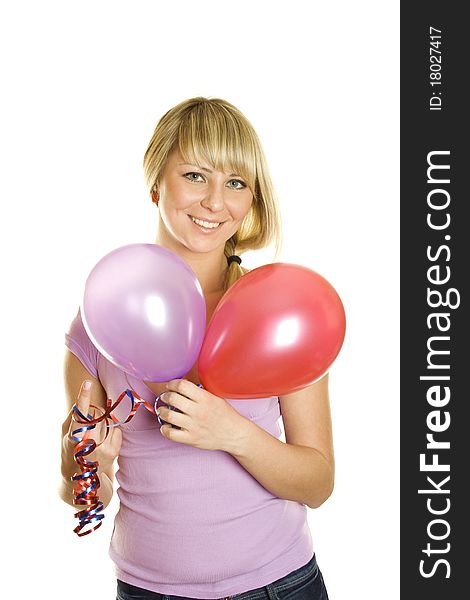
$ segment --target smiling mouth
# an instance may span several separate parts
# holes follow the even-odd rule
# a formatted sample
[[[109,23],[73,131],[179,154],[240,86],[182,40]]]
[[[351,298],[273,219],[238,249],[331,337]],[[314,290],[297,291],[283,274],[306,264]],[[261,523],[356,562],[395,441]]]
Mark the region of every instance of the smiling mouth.
[[[196,218],[191,215],[188,215],[193,222],[201,227],[205,229],[217,229],[224,222],[210,222]]]

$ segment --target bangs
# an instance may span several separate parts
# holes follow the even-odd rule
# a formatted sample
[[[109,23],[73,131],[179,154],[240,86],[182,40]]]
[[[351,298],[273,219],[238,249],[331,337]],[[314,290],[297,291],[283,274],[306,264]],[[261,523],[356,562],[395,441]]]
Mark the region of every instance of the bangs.
[[[200,166],[210,166],[216,170],[233,173],[243,178],[254,194],[257,177],[256,143],[253,138],[254,134],[244,123],[237,122],[231,114],[222,106],[213,106],[207,103],[203,103],[192,107],[181,121],[178,133],[178,150],[186,162]]]

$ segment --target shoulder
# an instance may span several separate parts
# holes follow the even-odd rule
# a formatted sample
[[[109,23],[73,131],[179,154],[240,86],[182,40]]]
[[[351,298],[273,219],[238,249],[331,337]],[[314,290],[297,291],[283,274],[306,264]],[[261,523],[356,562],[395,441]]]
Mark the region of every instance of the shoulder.
[[[70,325],[68,332],[65,333],[65,343],[68,349],[80,360],[90,373],[96,378],[98,369],[98,358],[99,354],[98,350],[89,337],[82,320],[80,308],[77,314]]]

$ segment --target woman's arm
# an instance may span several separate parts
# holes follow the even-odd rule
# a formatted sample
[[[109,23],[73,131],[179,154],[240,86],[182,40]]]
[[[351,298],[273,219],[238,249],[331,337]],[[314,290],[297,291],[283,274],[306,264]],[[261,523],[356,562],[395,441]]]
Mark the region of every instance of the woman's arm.
[[[162,398],[164,402],[178,409],[179,413],[163,407],[159,411],[163,420],[182,428],[177,430],[168,425],[161,426],[161,432],[167,439],[208,450],[219,449],[229,453],[265,488],[278,497],[303,503],[312,508],[320,506],[329,496],[333,490],[334,472],[334,463],[331,421],[328,394],[328,376],[300,391],[279,398],[286,436],[286,443],[279,440],[240,414],[226,401],[184,379],[170,381],[167,386],[170,391],[165,393]]]
[[[328,395],[328,375],[318,382],[300,391],[279,398],[286,437],[286,443],[277,439],[248,419],[240,430],[241,436],[228,451],[263,486],[278,497],[303,503],[312,508],[317,508],[331,495],[334,484],[334,460],[331,419]]]
[[[63,501],[72,506],[77,510],[82,510],[84,505],[73,505],[73,492],[75,485],[70,479],[73,474],[80,471],[79,467],[74,458],[75,441],[70,438],[71,430],[81,426],[72,423],[72,412],[71,408],[75,402],[83,414],[87,414],[89,405],[94,405],[104,409],[106,405],[106,393],[99,380],[91,375],[76,356],[66,349],[64,365],[64,383],[66,395],[68,414],[62,425],[61,466],[61,481],[59,487],[59,495]],[[100,480],[100,487],[98,493],[99,498],[106,507],[112,498],[113,492],[114,460],[119,451],[121,440],[121,432],[116,428],[112,428],[105,442],[87,456],[87,460],[99,462],[98,476]],[[84,380],[92,381],[92,386],[89,392],[80,392]]]

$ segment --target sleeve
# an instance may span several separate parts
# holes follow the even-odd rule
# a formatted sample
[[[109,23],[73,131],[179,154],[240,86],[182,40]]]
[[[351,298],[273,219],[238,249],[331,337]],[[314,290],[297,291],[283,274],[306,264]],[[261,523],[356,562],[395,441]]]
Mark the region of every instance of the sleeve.
[[[97,364],[98,360],[98,351],[90,339],[84,327],[81,317],[80,308],[77,314],[70,326],[68,333],[65,334],[65,343],[68,349],[78,358],[93,377],[98,378]]]

